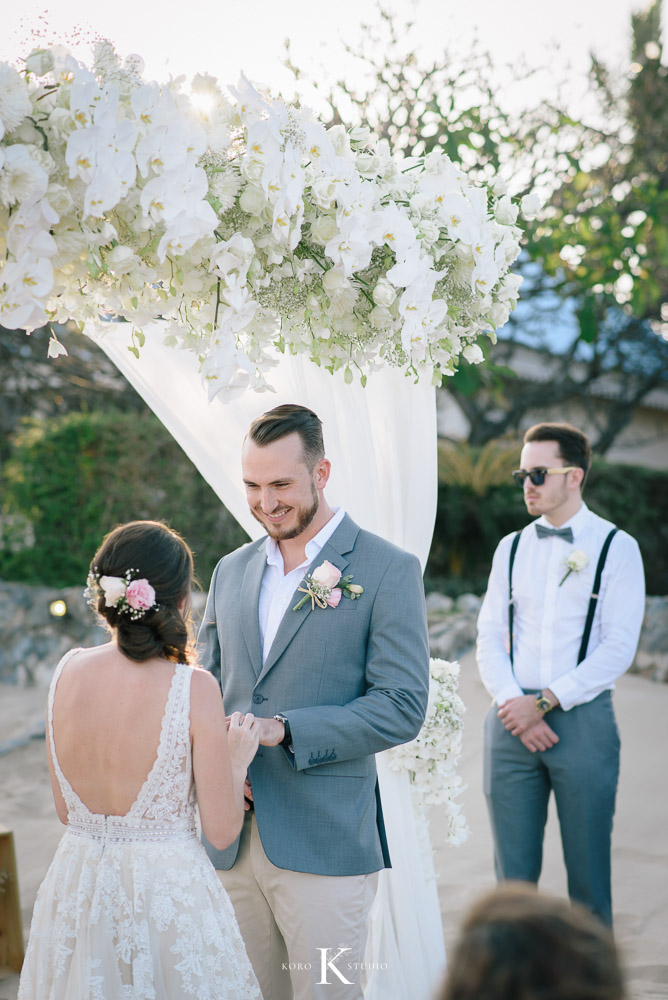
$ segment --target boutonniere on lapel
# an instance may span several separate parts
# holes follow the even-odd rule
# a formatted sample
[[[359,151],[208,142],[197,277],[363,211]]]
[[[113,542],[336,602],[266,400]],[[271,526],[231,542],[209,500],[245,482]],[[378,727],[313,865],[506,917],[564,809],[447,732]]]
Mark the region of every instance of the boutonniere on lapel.
[[[571,553],[566,560],[566,572],[559,584],[560,587],[572,572],[579,572],[587,566],[589,560],[587,554],[579,549]]]
[[[298,590],[305,595],[291,610],[298,611],[311,599],[312,610],[316,605],[322,609],[329,607],[336,608],[343,596],[353,600],[359,598],[363,592],[363,587],[352,583],[353,575],[342,577],[341,571],[326,559],[322,564],[314,569],[311,573],[307,573]]]

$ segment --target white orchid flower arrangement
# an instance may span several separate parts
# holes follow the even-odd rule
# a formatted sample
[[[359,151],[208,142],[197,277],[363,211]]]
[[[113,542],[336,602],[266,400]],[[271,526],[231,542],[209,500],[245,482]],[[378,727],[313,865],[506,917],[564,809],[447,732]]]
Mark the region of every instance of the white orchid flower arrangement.
[[[425,721],[418,735],[413,741],[393,748],[387,752],[392,770],[408,770],[414,791],[416,808],[426,824],[426,807],[430,805],[444,806],[447,820],[447,840],[454,845],[462,844],[468,837],[469,829],[460,804],[456,801],[464,787],[456,770],[462,746],[464,704],[458,693],[460,666],[458,662],[432,658],[430,662],[430,681],[428,706]]]
[[[27,57],[23,71],[0,62],[0,323],[25,330],[74,319],[91,336],[99,335],[101,318],[120,318],[131,324],[130,350],[137,354],[144,343],[143,328],[159,317],[164,321],[165,344],[194,352],[210,396],[229,398],[249,386],[264,390],[281,353],[305,354],[317,365],[362,381],[379,366],[391,365],[438,383],[455,370],[460,354],[473,364],[484,360],[478,338],[493,337],[516,304],[521,278],[509,270],[521,251],[517,207],[501,185],[474,186],[459,167],[438,149],[407,170],[364,128],[325,127],[309,111],[262,94],[245,77],[226,94],[212,76],[196,75],[189,95],[177,79],[163,85],[143,81],[139,56],[121,61],[108,42],[98,46],[90,69],[60,46],[36,50]],[[53,334],[48,353],[56,355],[65,350]]]

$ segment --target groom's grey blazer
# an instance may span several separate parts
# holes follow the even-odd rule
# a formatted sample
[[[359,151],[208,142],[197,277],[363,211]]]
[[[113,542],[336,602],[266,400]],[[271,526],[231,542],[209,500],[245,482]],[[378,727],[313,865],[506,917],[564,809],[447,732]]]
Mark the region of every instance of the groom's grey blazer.
[[[312,569],[327,559],[365,589],[358,600],[342,598],[337,608],[312,609],[310,601],[298,612],[291,610],[303,595],[295,592],[263,666],[258,611],[260,587],[266,563],[266,537],[242,547],[221,560],[214,571],[199,641],[203,665],[219,678],[227,713],[252,711],[256,716],[271,717],[279,711],[289,719],[294,753],[281,746],[260,748],[249,769],[258,828],[266,856],[279,868],[328,875],[366,874],[390,866],[379,796],[374,753],[413,739],[424,721],[428,694],[429,654],[422,573],[417,558],[359,527],[346,515],[316,558]],[[222,852],[204,842],[215,868],[231,869],[237,856],[238,841]]]

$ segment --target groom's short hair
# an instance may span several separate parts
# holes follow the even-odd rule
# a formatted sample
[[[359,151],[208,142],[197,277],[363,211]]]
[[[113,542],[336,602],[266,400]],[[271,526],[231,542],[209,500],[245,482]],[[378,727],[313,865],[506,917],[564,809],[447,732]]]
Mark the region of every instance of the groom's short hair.
[[[302,443],[304,462],[311,471],[325,456],[321,421],[311,409],[295,404],[282,404],[270,410],[254,420],[250,427],[248,436],[257,445],[261,447],[294,433],[299,434]]]

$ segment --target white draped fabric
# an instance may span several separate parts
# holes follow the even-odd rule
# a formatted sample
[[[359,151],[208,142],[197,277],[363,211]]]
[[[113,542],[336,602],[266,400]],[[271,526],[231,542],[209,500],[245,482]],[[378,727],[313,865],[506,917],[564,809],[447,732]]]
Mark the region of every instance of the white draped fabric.
[[[345,385],[342,377],[324,372],[302,357],[287,357],[269,374],[276,393],[245,392],[229,404],[216,399],[208,403],[192,353],[163,347],[160,323],[144,330],[147,339],[138,360],[127,350],[128,328],[121,324],[106,324],[100,345],[171,433],[231,513],[254,539],[263,531],[249,513],[241,479],[240,458],[242,441],[252,419],[281,402],[294,402],[314,408],[323,422],[326,452],[333,465],[326,496],[330,504],[343,506],[356,522],[419,556],[424,568],[431,542],[436,506],[436,412],[434,390],[428,383],[415,385],[399,371],[389,368],[370,376],[367,386]],[[407,773],[391,772],[382,754],[376,757],[393,869],[382,873],[372,913],[366,961],[370,966],[365,1000],[429,1000],[442,976],[445,960],[441,920],[433,868],[421,854]]]

